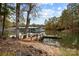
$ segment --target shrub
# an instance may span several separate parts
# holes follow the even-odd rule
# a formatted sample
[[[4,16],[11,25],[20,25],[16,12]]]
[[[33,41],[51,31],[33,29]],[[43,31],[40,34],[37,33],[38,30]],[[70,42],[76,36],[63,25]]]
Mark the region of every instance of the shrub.
[[[78,39],[79,41],[79,33],[62,33],[62,39],[60,41],[61,46],[71,48],[77,48],[77,47],[79,43]]]

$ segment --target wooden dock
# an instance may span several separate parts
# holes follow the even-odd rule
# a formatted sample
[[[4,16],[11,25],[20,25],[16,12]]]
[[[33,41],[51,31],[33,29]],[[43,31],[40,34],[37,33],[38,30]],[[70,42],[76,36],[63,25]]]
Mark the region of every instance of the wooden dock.
[[[61,39],[61,37],[52,35],[44,35],[43,38],[55,39]]]

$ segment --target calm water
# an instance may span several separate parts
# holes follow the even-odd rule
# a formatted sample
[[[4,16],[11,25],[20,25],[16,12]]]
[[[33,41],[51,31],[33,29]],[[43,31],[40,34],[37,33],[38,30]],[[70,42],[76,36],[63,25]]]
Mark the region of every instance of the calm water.
[[[54,39],[46,39],[46,37],[43,41],[43,43],[53,46],[60,46],[59,42]]]
[[[50,45],[60,46],[59,42],[55,39],[53,39],[45,38],[43,42]],[[45,31],[45,34],[48,35],[57,35],[57,32],[56,32],[49,30],[50,31]]]

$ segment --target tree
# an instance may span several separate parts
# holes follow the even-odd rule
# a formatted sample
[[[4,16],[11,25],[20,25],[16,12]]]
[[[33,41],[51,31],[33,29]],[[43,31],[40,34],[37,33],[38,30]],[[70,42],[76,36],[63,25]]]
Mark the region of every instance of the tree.
[[[72,29],[73,27],[72,28],[73,24],[73,21],[72,23],[73,19],[74,19],[72,14],[70,10],[64,10],[62,13],[60,20],[61,21],[61,25],[59,25],[63,28],[68,29]]]
[[[4,34],[4,30],[5,26],[6,14],[6,2],[4,5],[4,9],[3,20],[3,24],[2,33],[2,37]]]
[[[16,3],[16,38],[19,39],[19,22],[20,10],[20,3]]]
[[[77,31],[73,34],[77,35],[75,36],[76,40],[75,38],[76,44],[75,43],[77,51],[79,48],[78,44],[79,46],[79,37],[77,37],[78,34],[79,36],[79,7],[79,3],[71,3],[73,4],[68,4],[67,9],[71,11],[74,18],[75,18],[73,22],[74,26],[75,24],[77,25],[72,27],[76,29],[77,27],[78,30],[74,30]],[[78,55],[78,52],[77,53]]]
[[[27,19],[26,24],[26,28],[25,29],[27,34],[27,29],[30,23],[30,20],[34,17],[36,17],[38,8],[37,9],[37,4],[29,3],[26,5],[28,6],[27,10],[28,8],[27,13],[27,17],[26,21]],[[30,16],[31,16],[31,17],[30,18]]]
[[[33,19],[34,19],[39,16],[38,11],[40,10],[38,4],[34,3],[24,3],[20,4],[21,9],[20,7],[20,21],[26,24],[25,27],[25,33],[27,33],[27,29],[30,23],[30,20]],[[25,19],[25,20],[24,21],[24,19]]]
[[[0,3],[0,20],[2,27],[2,36],[4,36],[4,31],[6,24],[5,26],[6,20],[7,19],[9,18],[9,14],[12,12],[13,8],[13,7],[5,3]]]
[[[70,10],[74,18],[73,23],[75,25],[77,26],[74,26],[74,28],[77,27],[78,29],[79,23],[79,4],[77,3],[72,3],[67,5],[67,9]]]
[[[45,31],[47,32],[51,32],[48,34],[51,34],[56,35],[57,33],[58,20],[58,18],[54,16],[55,17],[49,18],[49,19],[45,21]]]

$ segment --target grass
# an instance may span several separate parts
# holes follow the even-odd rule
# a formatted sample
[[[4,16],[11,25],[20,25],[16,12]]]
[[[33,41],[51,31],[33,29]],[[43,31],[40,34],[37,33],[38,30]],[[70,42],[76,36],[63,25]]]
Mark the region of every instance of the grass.
[[[17,54],[14,52],[0,52],[0,56],[15,56]]]
[[[62,35],[59,35],[63,38],[60,40],[60,44],[64,47],[71,48],[76,48],[79,44],[79,33],[69,33],[63,32],[65,33],[59,33]]]
[[[61,33],[62,35],[63,40],[62,38],[60,42],[60,43],[62,47],[61,46],[60,50],[63,56],[79,56],[79,50],[77,50],[77,46],[79,45],[79,33]]]
[[[61,47],[60,50],[62,55],[65,56],[79,56],[79,50],[74,49],[66,48]]]

